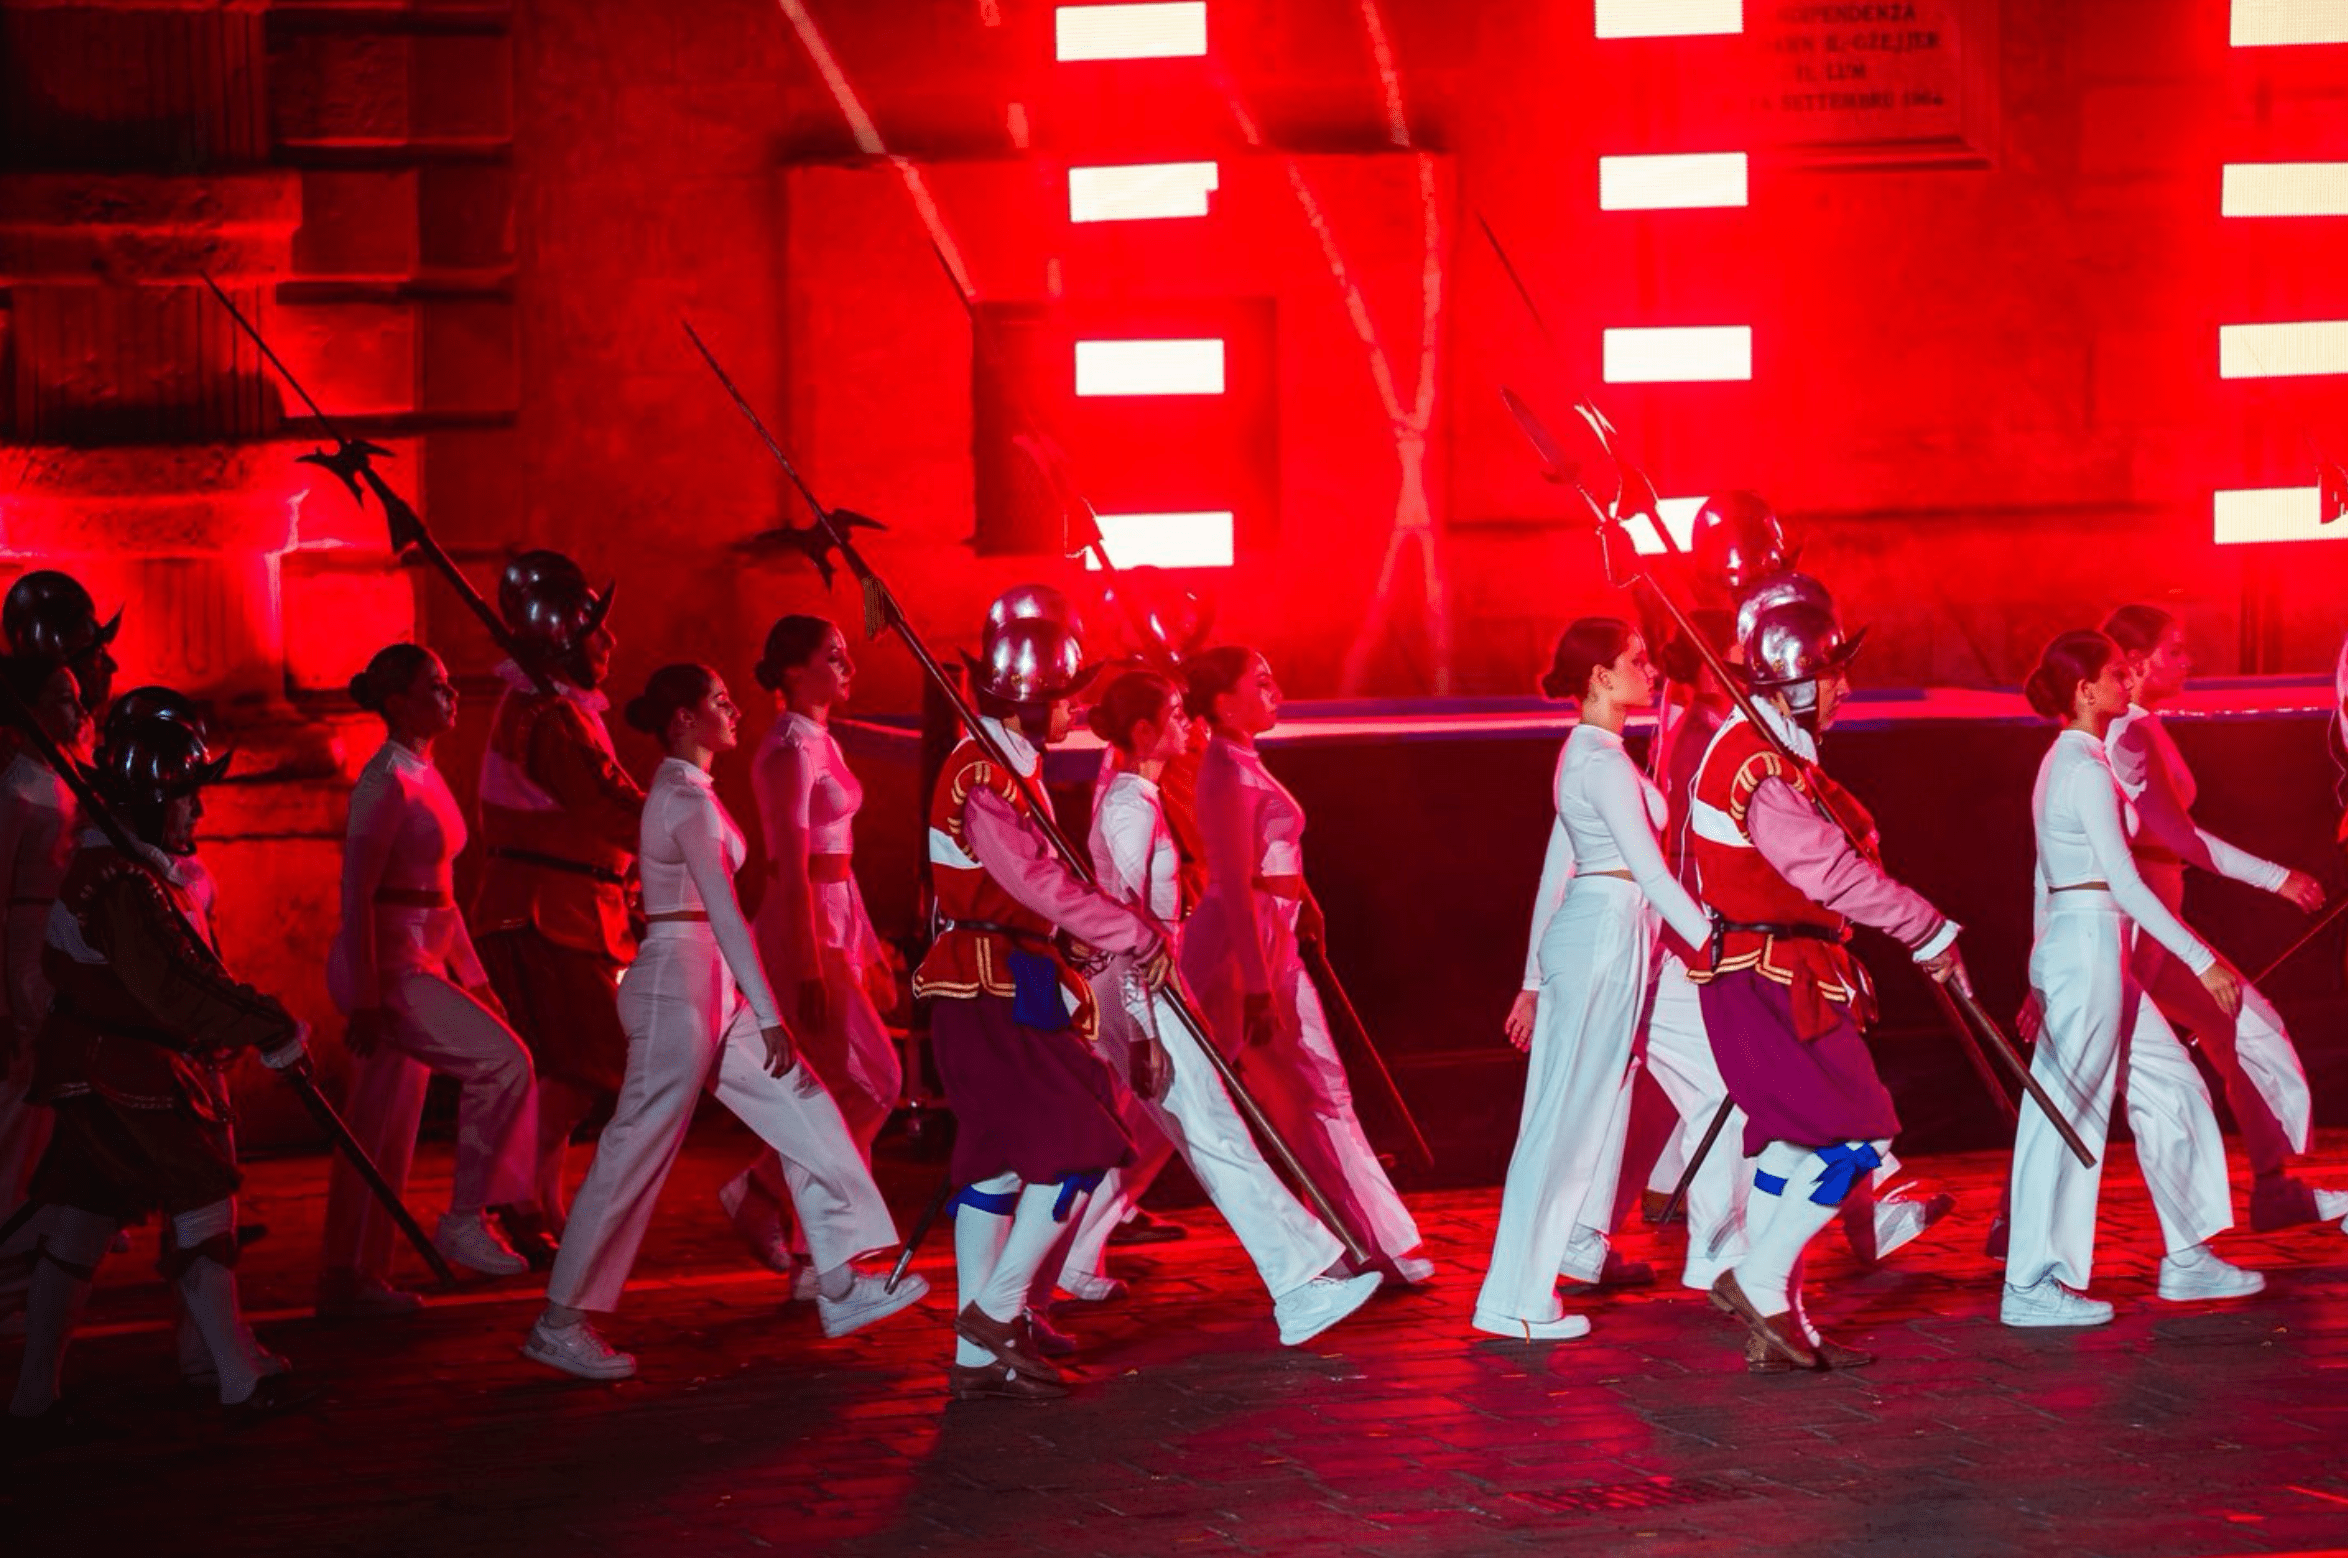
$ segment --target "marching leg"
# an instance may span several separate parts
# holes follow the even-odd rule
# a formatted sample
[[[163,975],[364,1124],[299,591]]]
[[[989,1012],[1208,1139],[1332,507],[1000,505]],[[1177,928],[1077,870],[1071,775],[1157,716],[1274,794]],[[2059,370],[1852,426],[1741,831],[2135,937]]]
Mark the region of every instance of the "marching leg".
[[[63,1360],[67,1341],[90,1285],[120,1226],[114,1219],[75,1208],[53,1207],[44,1216],[37,1260],[26,1298],[24,1348],[10,1414],[20,1418],[36,1418],[52,1408],[60,1395]]]

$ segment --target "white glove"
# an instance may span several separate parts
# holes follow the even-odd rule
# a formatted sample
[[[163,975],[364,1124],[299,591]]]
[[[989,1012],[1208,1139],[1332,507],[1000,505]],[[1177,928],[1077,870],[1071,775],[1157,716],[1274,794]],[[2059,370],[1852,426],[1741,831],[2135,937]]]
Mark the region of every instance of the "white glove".
[[[286,1042],[276,1048],[261,1051],[259,1057],[264,1065],[273,1070],[282,1072],[305,1061],[311,1028],[307,1023],[297,1022],[294,1035]]]

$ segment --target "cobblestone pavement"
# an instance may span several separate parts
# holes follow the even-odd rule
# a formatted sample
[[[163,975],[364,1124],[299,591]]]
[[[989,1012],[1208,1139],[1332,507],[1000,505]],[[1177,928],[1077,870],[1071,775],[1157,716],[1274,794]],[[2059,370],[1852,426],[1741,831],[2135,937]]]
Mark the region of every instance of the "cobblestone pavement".
[[[948,1241],[934,1238],[920,1266],[941,1289],[921,1310],[837,1342],[741,1257],[710,1194],[747,1152],[730,1128],[704,1128],[677,1173],[611,1338],[644,1358],[639,1379],[602,1388],[556,1377],[515,1354],[536,1300],[528,1280],[468,1288],[401,1322],[323,1325],[305,1312],[324,1178],[317,1157],[256,1164],[246,1207],[273,1230],[246,1258],[248,1301],[262,1332],[323,1394],[306,1411],[225,1436],[198,1399],[178,1392],[149,1232],[108,1263],[68,1373],[117,1436],[14,1465],[0,1481],[7,1554],[599,1555],[764,1553],[1413,1554],[1554,1551],[2207,1555],[2348,1548],[2348,1238],[2327,1225],[2225,1239],[2227,1254],[2270,1273],[2266,1295],[2230,1306],[2174,1307],[2154,1298],[2151,1216],[2126,1147],[2113,1148],[2097,1292],[2120,1305],[2116,1325],[2085,1333],[2013,1333],[1995,1323],[1996,1269],[1980,1254],[2003,1156],[1969,1155],[1910,1165],[1960,1192],[1959,1212],[1880,1268],[1860,1273],[1837,1245],[1813,1262],[1813,1309],[1836,1333],[1882,1354],[1874,1368],[1830,1376],[1747,1377],[1731,1325],[1676,1286],[1569,1300],[1595,1319],[1590,1338],[1547,1347],[1482,1338],[1465,1326],[1497,1207],[1495,1190],[1413,1197],[1441,1272],[1429,1289],[1390,1295],[1301,1350],[1278,1347],[1264,1294],[1211,1211],[1187,1209],[1188,1241],[1118,1253],[1132,1296],[1063,1314],[1085,1345],[1078,1393],[1055,1405],[946,1404]],[[445,1193],[446,1150],[427,1147],[411,1203],[429,1211]],[[936,1171],[889,1164],[891,1197],[908,1217]],[[2318,1182],[2348,1183],[2348,1133],[2333,1133],[2316,1156]],[[1637,1229],[1630,1251],[1670,1256],[1677,1238]]]

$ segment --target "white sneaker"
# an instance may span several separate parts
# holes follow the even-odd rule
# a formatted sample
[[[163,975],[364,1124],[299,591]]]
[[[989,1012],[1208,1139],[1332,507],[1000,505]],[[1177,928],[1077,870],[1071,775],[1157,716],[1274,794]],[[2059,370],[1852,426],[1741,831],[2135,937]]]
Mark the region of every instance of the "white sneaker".
[[[1404,1284],[1418,1286],[1430,1282],[1436,1274],[1435,1262],[1424,1256],[1406,1255],[1394,1257],[1391,1262],[1394,1272]]]
[[[1381,1273],[1372,1271],[1348,1278],[1320,1277],[1275,1298],[1275,1317],[1279,1325],[1280,1340],[1283,1346],[1300,1346],[1358,1310],[1384,1281]]]
[[[2164,1301],[2187,1302],[2240,1298],[2260,1293],[2266,1285],[2263,1275],[2229,1264],[2203,1244],[2181,1253],[2164,1256],[2159,1269],[2158,1294]]]
[[[1568,1313],[1550,1321],[1532,1322],[1479,1308],[1473,1314],[1472,1323],[1476,1329],[1495,1335],[1523,1341],[1571,1340],[1587,1335],[1591,1329],[1591,1322],[1586,1315]]]
[[[542,1318],[535,1323],[520,1351],[524,1357],[580,1378],[595,1381],[611,1381],[634,1376],[638,1363],[633,1355],[613,1349],[592,1326],[583,1320],[562,1328],[549,1327]]]
[[[512,1249],[499,1232],[489,1226],[480,1211],[461,1215],[452,1213],[443,1216],[436,1227],[433,1243],[442,1255],[452,1262],[491,1277],[517,1276],[530,1270],[527,1260]]]
[[[887,1290],[887,1278],[882,1274],[858,1271],[848,1294],[838,1299],[817,1295],[817,1306],[826,1337],[840,1337],[910,1307],[930,1292],[926,1278],[909,1272],[893,1293]]]
[[[1124,1297],[1128,1291],[1128,1285],[1120,1279],[1093,1274],[1063,1273],[1058,1283],[1059,1288],[1077,1301],[1089,1303],[1107,1302]]]
[[[2017,1328],[2062,1328],[2099,1326],[2112,1322],[2115,1312],[2111,1304],[2084,1296],[2049,1276],[2026,1288],[2004,1285],[1999,1318],[2005,1326]]]

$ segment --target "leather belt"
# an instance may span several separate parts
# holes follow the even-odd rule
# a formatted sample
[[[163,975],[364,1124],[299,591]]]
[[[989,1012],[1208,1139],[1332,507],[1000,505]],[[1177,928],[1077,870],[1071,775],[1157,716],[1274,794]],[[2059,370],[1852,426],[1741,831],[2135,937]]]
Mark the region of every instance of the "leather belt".
[[[644,917],[648,923],[708,923],[710,918],[706,910],[682,909],[648,914]]]
[[[486,852],[490,857],[591,878],[607,885],[623,887],[628,883],[624,874],[589,863],[513,847],[492,847]]]
[[[1841,932],[1825,926],[1800,922],[1747,922],[1715,918],[1707,950],[1712,968],[1718,969],[1727,935],[1733,932],[1758,934],[1777,939],[1813,940],[1840,945],[1847,939]]]
[[[2049,889],[2050,894],[2083,891],[2110,892],[2108,882],[2097,880],[2051,887]]]

